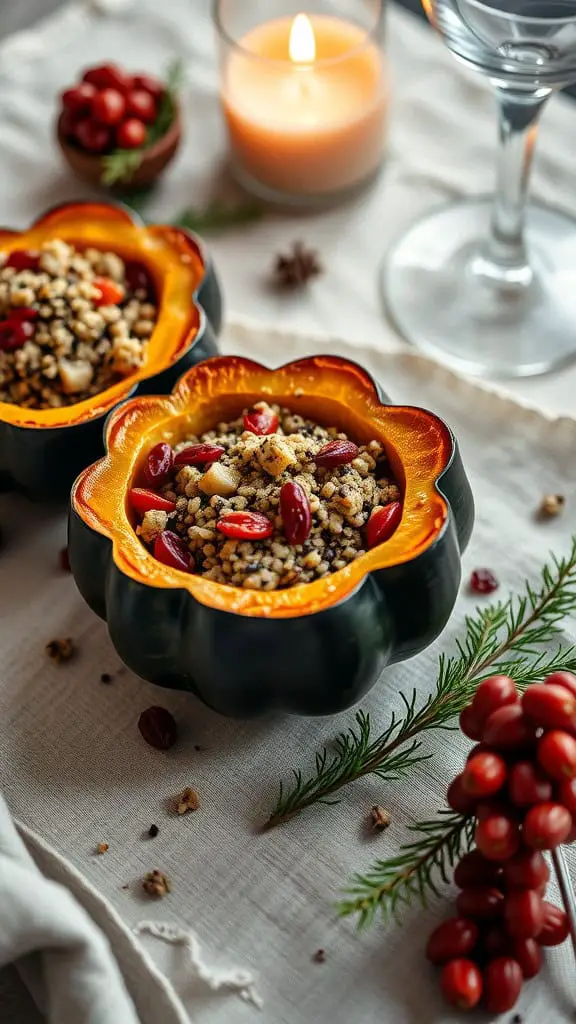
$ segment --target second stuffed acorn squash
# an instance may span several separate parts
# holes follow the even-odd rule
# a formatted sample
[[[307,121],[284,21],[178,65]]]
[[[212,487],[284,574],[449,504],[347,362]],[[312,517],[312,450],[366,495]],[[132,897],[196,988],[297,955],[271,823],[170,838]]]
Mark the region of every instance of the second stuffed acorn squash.
[[[306,715],[335,713],[354,703],[374,684],[386,666],[418,654],[440,634],[452,612],[461,577],[460,557],[473,527],[473,500],[453,434],[439,418],[426,410],[387,404],[371,377],[356,364],[334,357],[316,356],[272,370],[237,356],[211,359],[187,372],[170,397],[135,397],[111,415],[106,430],[107,456],[80,475],[72,491],[69,530],[69,556],[76,583],[90,606],[108,622],[109,633],[120,657],[135,673],[159,685],[192,691],[211,707],[229,716],[252,716],[275,708]],[[262,398],[282,404],[320,423],[336,425],[358,440],[381,440],[403,495],[403,518],[392,537],[337,572],[307,584],[269,592],[242,589],[172,569],[157,561],[136,536],[127,503],[128,490],[138,478],[148,450],[161,440],[174,444],[190,433],[199,434]]]
[[[141,369],[91,398],[63,408],[35,410],[0,401],[0,480],[4,489],[16,488],[35,498],[48,501],[67,501],[72,484],[79,471],[103,453],[102,437],[105,418],[114,407],[134,393],[168,393],[185,370],[217,351],[215,338],[221,324],[221,296],[215,272],[200,240],[190,233],[170,226],[147,226],[120,207],[104,203],[68,203],[48,212],[24,232],[0,230],[0,252],[10,253],[14,249],[34,250],[49,240],[60,239],[80,249],[91,247],[111,250],[126,260],[142,262],[154,285],[159,309],[156,325],[148,343],[146,360]]]

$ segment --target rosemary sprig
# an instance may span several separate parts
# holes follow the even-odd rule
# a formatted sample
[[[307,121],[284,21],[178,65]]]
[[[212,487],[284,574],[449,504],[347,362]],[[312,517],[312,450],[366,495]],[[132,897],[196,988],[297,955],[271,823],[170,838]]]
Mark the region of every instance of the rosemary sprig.
[[[159,104],[156,118],[147,130],[145,143],[143,147],[132,149],[116,149],[102,158],[102,166],[101,185],[108,186],[124,182],[129,183],[135,172],[140,167],[146,149],[162,138],[170,126],[175,116],[177,97],[183,83],[183,63],[182,59],[176,59],[170,64],[166,76],[166,87]]]
[[[359,927],[368,927],[373,921],[376,913],[380,908],[385,919],[392,916],[398,921],[401,910],[417,898],[425,905],[429,891],[438,894],[436,875],[445,882],[449,881],[448,873],[462,853],[472,846],[474,831],[474,819],[455,814],[451,811],[441,811],[437,819],[420,822],[410,827],[410,832],[418,837],[402,846],[398,855],[388,860],[376,860],[366,873],[355,875],[350,886],[345,891],[346,896],[339,905],[339,913],[344,916],[359,914]]]
[[[247,200],[235,205],[215,200],[202,209],[187,208],[171,221],[174,225],[198,232],[207,233],[252,222],[262,218],[264,211],[262,205],[253,200]]]
[[[356,717],[357,729],[352,728],[337,737],[333,754],[326,749],[316,756],[315,771],[308,777],[295,770],[290,788],[281,785],[276,805],[264,828],[270,828],[287,821],[304,809],[318,802],[335,803],[334,795],[346,785],[368,774],[374,774],[383,779],[397,779],[408,773],[422,758],[420,737],[426,730],[453,728],[453,720],[470,699],[481,680],[494,672],[495,668],[513,676],[521,688],[555,670],[576,670],[576,648],[558,649],[551,654],[541,649],[559,633],[561,620],[576,608],[576,534],[568,557],[561,559],[551,556],[551,563],[543,567],[539,586],[535,589],[528,581],[525,585],[525,593],[476,611],[476,617],[467,616],[465,638],[457,643],[457,654],[451,657],[440,655],[437,683],[434,692],[418,707],[418,695],[415,690],[409,699],[401,695],[405,710],[403,717],[393,716],[387,728],[372,740],[370,718],[360,712]]]

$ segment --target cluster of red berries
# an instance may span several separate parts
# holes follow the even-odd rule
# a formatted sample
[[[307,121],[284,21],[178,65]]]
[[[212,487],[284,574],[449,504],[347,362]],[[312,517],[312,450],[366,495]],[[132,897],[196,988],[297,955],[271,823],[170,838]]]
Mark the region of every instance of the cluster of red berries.
[[[451,783],[447,796],[450,807],[459,813],[476,817],[475,849],[465,855],[456,866],[453,879],[460,890],[457,900],[458,915],[444,922],[432,934],[427,945],[428,960],[442,967],[441,985],[446,1001],[460,1009],[471,1009],[481,1001],[492,1014],[508,1011],[515,1005],[524,980],[537,975],[542,963],[542,947],[563,943],[570,932],[566,913],[544,899],[550,871],[542,853],[576,837],[576,675],[558,671],[539,684],[530,685],[521,697],[512,678],[497,675],[481,682],[471,704],[462,711],[459,724],[465,735],[478,742],[469,755],[463,771]]]
[[[160,100],[165,93],[165,85],[148,75],[131,75],[112,64],[105,64],[87,70],[78,84],[62,93],[61,100],[63,110],[61,125],[64,134],[82,149],[91,154],[102,154],[118,148],[129,149],[142,147],[146,143],[147,129],[156,119]]]

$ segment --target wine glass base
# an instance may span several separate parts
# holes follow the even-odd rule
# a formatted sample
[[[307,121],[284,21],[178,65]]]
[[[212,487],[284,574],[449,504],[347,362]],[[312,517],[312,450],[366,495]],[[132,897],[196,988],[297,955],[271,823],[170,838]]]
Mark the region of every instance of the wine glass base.
[[[413,225],[387,256],[382,273],[383,296],[389,314],[404,337],[412,344],[452,367],[469,374],[488,377],[516,377],[536,375],[557,369],[576,359],[576,221],[564,213],[533,204],[528,211],[526,240],[534,276],[531,284],[503,284],[474,273],[475,261],[487,233],[493,203],[489,198],[452,205],[433,212]]]

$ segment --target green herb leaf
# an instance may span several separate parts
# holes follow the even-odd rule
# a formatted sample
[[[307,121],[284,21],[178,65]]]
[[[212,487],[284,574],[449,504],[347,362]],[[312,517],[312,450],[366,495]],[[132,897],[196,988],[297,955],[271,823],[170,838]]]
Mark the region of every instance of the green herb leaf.
[[[261,205],[250,200],[236,205],[226,204],[217,200],[211,203],[203,209],[196,210],[192,208],[185,209],[172,221],[174,225],[198,232],[206,233],[248,223],[260,219],[264,211]]]

